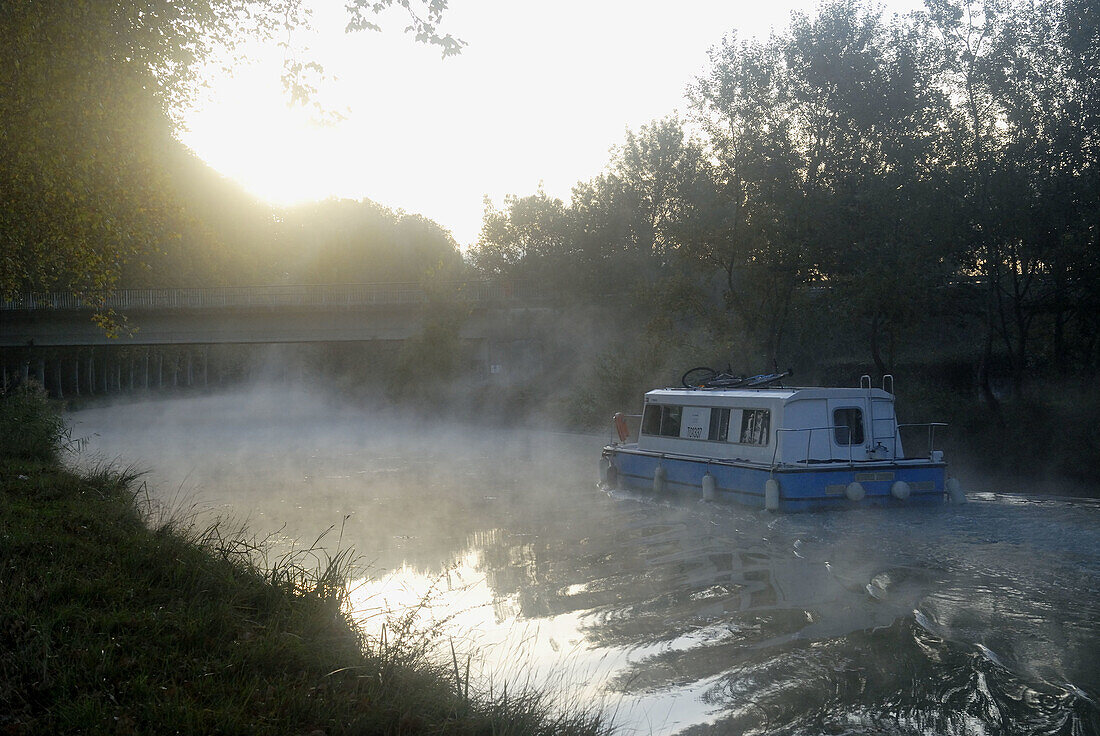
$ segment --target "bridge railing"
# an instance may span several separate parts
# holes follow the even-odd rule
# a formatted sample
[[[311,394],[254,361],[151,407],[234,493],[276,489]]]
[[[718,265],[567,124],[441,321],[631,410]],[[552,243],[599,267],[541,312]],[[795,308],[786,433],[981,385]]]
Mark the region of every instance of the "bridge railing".
[[[433,285],[430,292],[420,283],[391,283],[243,286],[183,288],[120,289],[98,296],[83,296],[60,292],[21,294],[17,299],[0,301],[0,311],[69,310],[112,309],[122,311],[131,310],[286,307],[354,307],[378,305],[403,305],[425,303],[433,298],[466,302],[529,301],[543,297],[542,290],[532,281],[467,281],[463,282],[445,282]]]

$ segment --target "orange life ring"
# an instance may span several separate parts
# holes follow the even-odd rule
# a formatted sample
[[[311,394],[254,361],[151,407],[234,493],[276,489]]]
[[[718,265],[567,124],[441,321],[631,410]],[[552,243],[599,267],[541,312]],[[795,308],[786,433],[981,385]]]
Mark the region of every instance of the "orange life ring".
[[[620,441],[621,442],[625,442],[630,434],[625,417],[621,412],[615,414],[613,419],[616,432]]]

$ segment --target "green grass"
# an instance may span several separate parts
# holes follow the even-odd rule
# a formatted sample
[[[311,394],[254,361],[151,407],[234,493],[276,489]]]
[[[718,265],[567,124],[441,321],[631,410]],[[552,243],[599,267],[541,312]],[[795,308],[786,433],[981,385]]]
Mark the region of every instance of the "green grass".
[[[264,547],[217,525],[197,530],[175,519],[153,522],[134,471],[103,469],[80,474],[65,470],[50,456],[32,458],[0,452],[0,734],[104,733],[131,734],[607,734],[611,728],[599,716],[575,708],[563,709],[538,691],[482,693],[468,681],[469,663],[426,633],[410,630],[412,617],[395,612],[382,637],[370,640],[356,625],[345,607],[350,560],[347,553],[318,559],[312,549],[270,560]]]

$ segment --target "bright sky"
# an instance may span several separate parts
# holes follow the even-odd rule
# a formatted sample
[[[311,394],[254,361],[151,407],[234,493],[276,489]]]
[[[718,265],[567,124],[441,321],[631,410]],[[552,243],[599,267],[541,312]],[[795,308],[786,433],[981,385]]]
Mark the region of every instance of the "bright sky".
[[[812,11],[813,0],[540,0],[451,0],[444,29],[469,43],[460,55],[441,60],[438,49],[415,43],[403,30],[400,15],[383,20],[385,31],[344,34],[344,0],[316,0],[316,35],[299,39],[336,79],[322,89],[321,102],[346,114],[344,121],[326,127],[315,124],[306,110],[288,109],[279,78],[281,51],[256,50],[259,61],[228,78],[212,78],[210,94],[188,115],[183,141],[219,172],[242,183],[252,193],[279,204],[329,197],[368,198],[395,209],[424,214],[450,230],[463,247],[476,241],[486,194],[498,205],[506,194],[532,194],[542,182],[547,193],[568,200],[572,185],[597,175],[607,162],[609,148],[622,142],[625,130],[685,108],[684,87],[707,66],[707,50],[733,29],[742,37],[763,36],[786,25],[792,10]],[[921,4],[916,0],[889,0],[891,11],[903,12]]]

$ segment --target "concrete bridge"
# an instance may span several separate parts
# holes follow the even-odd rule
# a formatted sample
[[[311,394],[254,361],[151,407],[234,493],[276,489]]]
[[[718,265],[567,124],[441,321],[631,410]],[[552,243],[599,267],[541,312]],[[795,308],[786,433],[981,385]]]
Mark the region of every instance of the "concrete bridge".
[[[220,347],[272,344],[341,343],[392,344],[420,334],[429,315],[457,315],[458,338],[465,342],[477,365],[474,371],[499,376],[541,357],[541,337],[554,324],[551,302],[528,282],[469,281],[434,284],[429,289],[419,284],[296,285],[120,290],[99,298],[83,298],[64,293],[30,294],[0,304],[0,391],[16,381],[34,378],[56,396],[107,393],[221,382],[229,368],[218,357]],[[109,311],[125,319],[129,329],[112,338],[92,318]]]
[[[468,339],[520,337],[529,331],[531,324],[549,311],[546,298],[526,282],[469,281],[435,284],[429,290],[419,284],[399,283],[340,285],[288,285],[237,287],[136,289],[116,291],[97,299],[59,293],[29,294],[12,301],[0,302],[0,347],[124,345],[190,345],[404,340],[417,333],[430,306],[462,312],[461,338]],[[109,311],[126,318],[129,329],[112,338],[93,321],[93,315]]]

